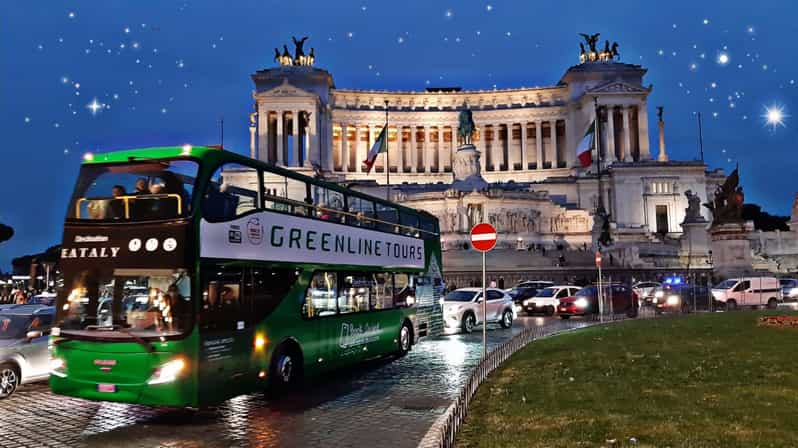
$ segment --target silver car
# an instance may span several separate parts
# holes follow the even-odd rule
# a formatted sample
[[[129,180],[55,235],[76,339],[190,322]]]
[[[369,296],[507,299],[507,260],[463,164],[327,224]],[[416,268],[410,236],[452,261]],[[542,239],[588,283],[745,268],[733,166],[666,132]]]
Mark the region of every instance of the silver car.
[[[18,386],[22,384],[47,379],[49,374],[48,338],[54,314],[54,307],[38,305],[14,305],[0,310],[0,399],[6,398],[14,393]]]

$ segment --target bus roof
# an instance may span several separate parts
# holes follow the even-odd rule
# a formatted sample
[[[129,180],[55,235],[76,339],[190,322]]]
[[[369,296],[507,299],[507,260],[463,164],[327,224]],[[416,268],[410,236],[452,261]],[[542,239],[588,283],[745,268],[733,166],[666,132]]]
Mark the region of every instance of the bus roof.
[[[344,187],[339,184],[312,178],[308,176],[271,164],[249,158],[237,153],[222,149],[217,146],[202,146],[185,145],[175,146],[136,148],[95,154],[90,152],[84,153],[83,164],[90,165],[108,163],[125,163],[158,159],[166,159],[182,157],[196,158],[202,160],[213,158],[227,159],[232,162],[253,166],[269,172],[307,182],[380,203],[386,204],[430,218],[437,219],[435,216],[425,211],[407,207],[384,199]]]

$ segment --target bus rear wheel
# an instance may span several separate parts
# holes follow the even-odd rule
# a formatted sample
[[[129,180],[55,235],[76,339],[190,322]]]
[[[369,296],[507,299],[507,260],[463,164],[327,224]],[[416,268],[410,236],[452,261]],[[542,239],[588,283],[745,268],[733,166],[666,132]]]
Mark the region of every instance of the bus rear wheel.
[[[277,395],[283,393],[296,387],[302,377],[302,365],[303,365],[301,353],[298,348],[294,347],[289,344],[282,344],[276,348],[271,360],[269,387],[271,393]]]
[[[413,332],[411,327],[408,322],[404,322],[401,327],[399,332],[398,339],[398,355],[403,356],[407,354],[410,350],[412,346]]]

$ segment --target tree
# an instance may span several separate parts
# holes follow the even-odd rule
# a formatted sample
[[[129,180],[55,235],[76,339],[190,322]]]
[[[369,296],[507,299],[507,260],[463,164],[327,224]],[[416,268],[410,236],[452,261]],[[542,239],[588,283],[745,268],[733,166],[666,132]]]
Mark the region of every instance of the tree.
[[[7,225],[0,223],[0,243],[1,243],[8,240],[12,238],[14,234],[14,229],[11,227]]]
[[[753,221],[756,230],[769,231],[781,230],[782,231],[788,231],[789,229],[788,225],[789,217],[783,216],[772,215],[762,210],[761,206],[754,204],[744,204],[742,210],[742,218],[747,221]]]

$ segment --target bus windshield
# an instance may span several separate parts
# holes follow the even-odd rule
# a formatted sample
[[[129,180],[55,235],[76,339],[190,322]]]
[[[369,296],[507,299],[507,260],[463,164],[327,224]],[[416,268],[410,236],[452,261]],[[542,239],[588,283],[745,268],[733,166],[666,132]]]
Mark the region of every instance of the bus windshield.
[[[78,180],[67,215],[67,219],[98,221],[141,221],[170,219],[187,216],[190,212],[190,200],[199,164],[190,160],[156,160],[127,163],[86,165],[82,166]]]
[[[70,286],[66,285],[58,304],[60,330],[63,335],[72,334],[86,338],[101,338],[160,337],[177,336],[190,331],[193,324],[193,311],[190,279],[184,270],[156,269],[115,269],[104,273],[85,271],[75,276]]]

